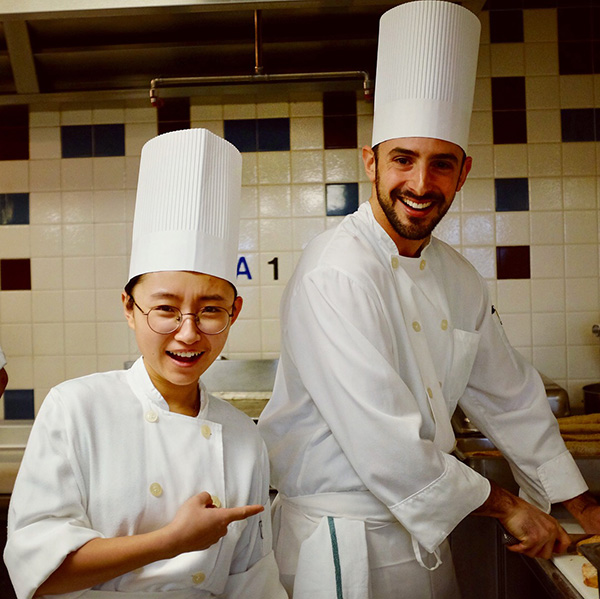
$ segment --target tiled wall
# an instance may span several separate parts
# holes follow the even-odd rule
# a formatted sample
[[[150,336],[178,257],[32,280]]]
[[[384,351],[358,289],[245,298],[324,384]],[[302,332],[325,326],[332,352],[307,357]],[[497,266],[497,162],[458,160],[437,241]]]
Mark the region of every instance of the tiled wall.
[[[237,283],[246,303],[224,352],[229,358],[277,358],[279,346],[278,307],[283,289],[305,244],[367,199],[371,190],[357,149],[370,142],[372,105],[347,93],[281,103],[269,102],[265,93],[265,103],[203,104],[200,98],[171,100],[157,111],[145,101],[118,101],[100,104],[0,107],[0,342],[8,358],[9,386],[0,410],[8,418],[29,417],[37,410],[49,388],[62,380],[98,370],[118,368],[137,355],[135,342],[122,316],[120,293],[126,278],[139,155],[144,142],[158,133],[189,126],[205,127],[235,143],[243,154],[243,207]],[[556,4],[556,0],[515,0],[513,10],[496,10],[492,0],[482,16],[483,30],[470,145],[474,166],[467,183],[436,233],[470,259],[487,280],[511,342],[542,371],[568,389],[573,405],[581,404],[581,385],[600,380],[600,340],[592,335],[592,324],[600,321],[598,189],[600,166],[597,113],[600,106],[599,51],[600,37],[591,24],[600,22],[596,8],[520,8]]]

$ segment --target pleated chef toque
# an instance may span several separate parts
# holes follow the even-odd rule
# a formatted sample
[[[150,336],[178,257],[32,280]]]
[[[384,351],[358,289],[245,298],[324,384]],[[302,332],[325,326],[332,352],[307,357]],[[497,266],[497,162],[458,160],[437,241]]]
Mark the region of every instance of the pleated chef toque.
[[[134,220],[129,279],[145,273],[159,271],[191,271],[208,274],[227,280],[235,285],[239,237],[239,224],[242,158],[240,153],[232,144],[204,129],[189,129],[162,134],[148,141],[142,148]]]
[[[442,139],[456,144],[466,151],[468,143],[479,47],[480,23],[478,18],[469,10],[458,5],[440,0],[422,0],[405,3],[391,9],[382,15],[380,22],[374,103],[373,146],[386,140],[405,137],[424,137]]]

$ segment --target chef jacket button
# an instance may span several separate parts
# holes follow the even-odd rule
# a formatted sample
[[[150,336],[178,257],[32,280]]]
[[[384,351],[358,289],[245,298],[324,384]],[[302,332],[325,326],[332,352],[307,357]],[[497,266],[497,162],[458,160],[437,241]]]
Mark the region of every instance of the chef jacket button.
[[[397,269],[399,265],[399,260],[395,255],[391,260],[391,264],[393,269]]]
[[[200,571],[201,572],[197,572],[192,575],[192,582],[195,584],[201,584],[206,578],[206,577],[205,573]]]
[[[424,270],[426,267],[426,260],[424,259],[422,259],[419,266],[420,270]]]
[[[421,326],[419,322],[418,321],[414,321],[412,324],[412,326],[415,332],[420,332],[421,330]]]
[[[433,392],[431,388],[429,386],[427,389],[427,393],[430,398],[433,398]]]
[[[163,490],[160,484],[155,482],[150,485],[150,493],[155,497],[159,497],[163,494]]]
[[[154,423],[158,421],[158,415],[155,411],[151,410],[149,410],[145,415],[145,419],[150,423]]]
[[[216,496],[215,495],[211,495],[211,499],[213,504],[216,508],[220,508],[222,504],[221,503],[220,499]]]
[[[210,426],[209,426],[205,424],[201,426],[201,434],[202,434],[204,438],[208,439],[210,438],[212,433],[211,430]]]
[[[448,329],[448,321],[445,319],[444,318],[441,322],[441,329],[445,331],[446,330]]]

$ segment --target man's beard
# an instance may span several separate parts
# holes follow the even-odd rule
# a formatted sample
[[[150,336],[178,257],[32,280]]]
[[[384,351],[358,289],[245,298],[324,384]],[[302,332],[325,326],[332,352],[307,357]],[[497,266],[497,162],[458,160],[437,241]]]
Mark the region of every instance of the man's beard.
[[[377,172],[376,177],[376,191],[379,204],[391,226],[398,235],[405,239],[412,240],[422,240],[427,238],[445,215],[453,202],[446,202],[445,197],[441,193],[435,192],[431,192],[427,193],[422,196],[418,196],[408,191],[394,190],[391,192],[391,196],[383,193],[380,188],[379,176]],[[429,200],[434,201],[437,207],[443,207],[436,214],[432,214],[430,218],[425,222],[419,218],[407,216],[408,223],[401,222],[399,217],[394,209],[394,203],[400,201],[402,197],[419,201]]]

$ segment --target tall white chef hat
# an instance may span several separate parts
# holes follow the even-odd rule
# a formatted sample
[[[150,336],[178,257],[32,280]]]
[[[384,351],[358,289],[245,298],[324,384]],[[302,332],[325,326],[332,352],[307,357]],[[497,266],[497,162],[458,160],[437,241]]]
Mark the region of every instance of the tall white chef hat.
[[[146,143],[142,150],[135,209],[129,279],[145,273],[159,271],[191,271],[208,274],[227,280],[235,285],[238,247],[242,157],[232,144],[204,129],[188,129],[159,135]]]
[[[374,103],[373,146],[390,139],[406,137],[428,137],[453,142],[466,151],[473,100],[481,26],[478,18],[469,10],[458,5],[440,0],[421,0],[403,4],[389,10],[381,16],[380,25]]]

